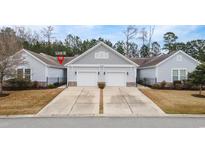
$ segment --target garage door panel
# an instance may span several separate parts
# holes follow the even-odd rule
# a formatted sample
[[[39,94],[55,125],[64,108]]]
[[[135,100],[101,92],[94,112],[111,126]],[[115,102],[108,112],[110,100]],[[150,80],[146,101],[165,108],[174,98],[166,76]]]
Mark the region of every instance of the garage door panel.
[[[126,76],[124,72],[107,72],[106,75],[106,85],[109,86],[126,86]]]
[[[78,72],[77,77],[77,86],[97,86],[97,73],[95,72]]]

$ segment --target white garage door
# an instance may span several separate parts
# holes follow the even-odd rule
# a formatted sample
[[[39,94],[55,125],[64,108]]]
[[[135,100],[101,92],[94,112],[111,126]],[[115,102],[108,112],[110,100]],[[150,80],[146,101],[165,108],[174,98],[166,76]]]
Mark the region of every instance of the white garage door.
[[[77,77],[77,86],[97,86],[97,73],[95,72],[78,72]]]
[[[106,85],[109,86],[126,86],[126,77],[124,72],[107,72],[106,75]]]

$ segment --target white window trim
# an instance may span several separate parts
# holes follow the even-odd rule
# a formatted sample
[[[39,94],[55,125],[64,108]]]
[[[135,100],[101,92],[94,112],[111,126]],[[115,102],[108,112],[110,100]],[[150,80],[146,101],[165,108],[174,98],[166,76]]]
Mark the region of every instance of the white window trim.
[[[171,71],[171,80],[173,83],[173,70],[177,70],[178,72],[178,79],[180,82],[180,70],[185,70],[186,72],[186,78],[187,80],[188,71],[187,73],[187,68],[172,68]]]

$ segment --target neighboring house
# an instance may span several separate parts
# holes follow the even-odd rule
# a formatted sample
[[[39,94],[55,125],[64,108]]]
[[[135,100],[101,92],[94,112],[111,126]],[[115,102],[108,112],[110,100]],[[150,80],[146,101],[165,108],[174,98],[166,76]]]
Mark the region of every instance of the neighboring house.
[[[143,81],[147,83],[145,84],[151,85],[155,83],[164,81],[168,82],[172,82],[178,80],[183,80],[187,79],[188,73],[193,71],[200,62],[190,56],[184,52],[182,51],[177,51],[179,52],[174,52],[169,54],[165,54],[158,56],[150,58],[137,58],[132,60],[134,61],[140,65],[138,69],[138,79],[141,80],[145,80]]]
[[[66,80],[66,70],[64,66],[59,64],[56,58],[42,53],[39,54],[25,49],[20,50],[17,54],[21,54],[23,57],[24,64],[18,66],[17,71],[17,76],[20,77],[24,78],[29,79],[32,81],[38,81],[40,84],[45,85],[52,84],[58,82],[65,82]],[[67,62],[72,59],[68,57],[65,60],[65,62]]]
[[[60,65],[56,57],[53,57],[42,53],[38,54],[28,50],[23,49],[20,51],[25,59],[26,63],[21,66],[17,67],[17,75],[31,80],[32,81],[37,81],[45,85],[51,84],[59,82],[67,81],[67,86],[97,86],[97,82],[105,82],[107,86],[136,86],[137,80],[144,80],[147,84],[151,85],[155,83],[164,81],[168,82],[172,82],[176,80],[182,80],[187,79],[188,72],[192,72],[195,68],[200,62],[196,60],[184,52],[182,51],[174,52],[170,54],[164,54],[156,57],[148,58],[131,58],[129,59],[102,42],[101,42],[96,45],[77,57],[66,57],[62,65]]]

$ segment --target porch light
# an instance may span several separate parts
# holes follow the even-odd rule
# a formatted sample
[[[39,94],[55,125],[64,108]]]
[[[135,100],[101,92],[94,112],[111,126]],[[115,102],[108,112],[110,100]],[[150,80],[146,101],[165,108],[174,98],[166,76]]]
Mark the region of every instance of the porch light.
[[[98,75],[100,75],[100,72],[98,72]]]
[[[75,70],[75,75],[77,75],[77,72]]]
[[[129,75],[129,72],[127,72],[127,75]]]
[[[104,76],[106,73],[107,72],[104,72]]]

